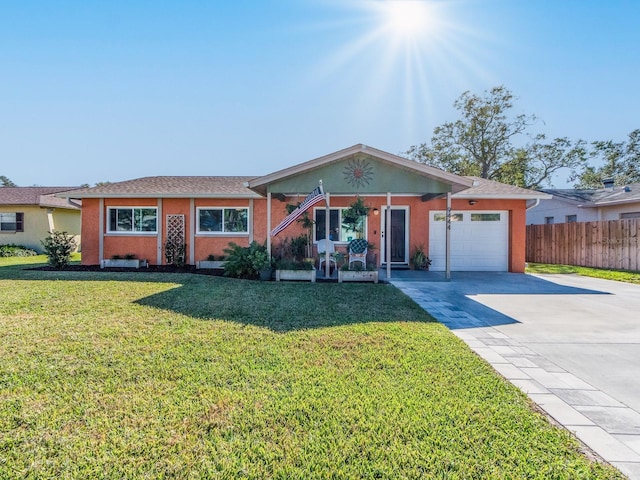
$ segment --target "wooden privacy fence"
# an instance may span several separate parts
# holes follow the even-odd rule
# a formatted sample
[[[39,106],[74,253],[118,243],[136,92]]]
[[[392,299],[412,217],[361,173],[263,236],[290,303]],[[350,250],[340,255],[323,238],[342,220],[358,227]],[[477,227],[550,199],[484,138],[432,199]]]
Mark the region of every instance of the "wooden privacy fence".
[[[536,263],[560,264],[628,270],[640,270],[640,251],[638,244],[640,233],[640,219],[625,219],[619,220],[541,225],[528,225],[526,239],[526,261]]]

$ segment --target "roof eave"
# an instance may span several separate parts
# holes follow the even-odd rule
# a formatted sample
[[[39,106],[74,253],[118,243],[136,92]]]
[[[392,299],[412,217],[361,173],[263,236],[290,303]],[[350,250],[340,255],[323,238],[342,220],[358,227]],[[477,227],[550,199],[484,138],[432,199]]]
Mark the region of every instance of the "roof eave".
[[[97,193],[74,195],[68,194],[70,195],[61,196],[61,198],[74,198],[78,199],[87,198],[165,198],[207,198],[230,199],[258,199],[263,197],[253,192],[248,194],[227,194],[189,193],[171,193],[135,194],[128,193],[114,194],[101,194]]]
[[[636,203],[640,204],[640,199],[628,199],[624,200],[619,200],[607,202],[600,202],[589,204],[579,205],[579,207],[588,208],[594,208],[619,205],[632,204]]]
[[[536,193],[528,194],[500,194],[496,193],[492,194],[481,194],[467,193],[463,192],[454,194],[452,196],[453,198],[472,199],[493,199],[516,200],[534,200],[538,199],[543,200],[547,200],[552,198],[552,196],[547,194],[534,194]]]

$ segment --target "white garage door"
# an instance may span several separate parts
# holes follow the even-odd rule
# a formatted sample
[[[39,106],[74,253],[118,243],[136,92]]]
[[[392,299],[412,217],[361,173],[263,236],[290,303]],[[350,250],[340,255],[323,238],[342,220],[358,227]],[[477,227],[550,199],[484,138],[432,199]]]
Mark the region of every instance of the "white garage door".
[[[451,271],[508,271],[508,249],[509,216],[508,211],[453,211],[451,226]],[[429,257],[433,260],[430,269],[436,271],[444,271],[446,267],[446,224],[444,211],[431,211],[429,223]]]

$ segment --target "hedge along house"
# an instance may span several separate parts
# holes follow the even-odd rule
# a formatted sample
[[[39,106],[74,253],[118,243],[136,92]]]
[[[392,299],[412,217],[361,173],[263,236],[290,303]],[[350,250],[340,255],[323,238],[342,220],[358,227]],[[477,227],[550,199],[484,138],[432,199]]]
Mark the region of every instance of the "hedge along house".
[[[186,262],[191,265],[211,254],[221,255],[230,241],[244,246],[255,240],[268,245],[303,232],[294,222],[275,238],[268,233],[287,216],[286,204],[297,204],[322,181],[328,204],[321,202],[308,211],[316,223],[313,233],[313,244],[325,237],[325,225],[329,222],[330,238],[343,249],[357,234],[342,223],[343,211],[360,196],[372,210],[358,234],[375,245],[377,266],[408,266],[412,251],[421,245],[432,259],[432,270],[485,270],[523,272],[525,264],[525,222],[527,206],[549,196],[544,194],[477,178],[459,176],[363,145],[357,145],[262,177],[149,177],[68,192],[65,196],[82,199],[83,264],[96,265],[113,256],[132,254],[153,264],[165,264],[164,249],[167,240],[178,240],[186,243]]]

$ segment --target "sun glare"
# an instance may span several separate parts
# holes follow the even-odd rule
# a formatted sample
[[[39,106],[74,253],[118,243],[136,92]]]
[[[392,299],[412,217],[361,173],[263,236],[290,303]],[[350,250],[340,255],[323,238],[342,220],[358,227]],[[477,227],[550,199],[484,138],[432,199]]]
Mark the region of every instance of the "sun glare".
[[[413,37],[420,34],[424,34],[429,27],[429,12],[427,7],[427,3],[423,0],[389,0],[381,3],[381,11],[385,28],[399,36],[409,37]]]

